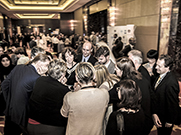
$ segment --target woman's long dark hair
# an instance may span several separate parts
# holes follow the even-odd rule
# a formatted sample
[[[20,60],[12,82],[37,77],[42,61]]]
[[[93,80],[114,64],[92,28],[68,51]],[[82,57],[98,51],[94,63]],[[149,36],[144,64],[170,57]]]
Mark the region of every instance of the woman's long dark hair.
[[[14,67],[14,64],[13,66],[12,61],[9,55],[7,54],[2,54],[0,57],[0,78],[1,82],[5,79],[4,76],[7,76],[11,71]],[[5,59],[5,57],[9,59],[10,61],[10,65],[8,67],[4,67],[2,64],[2,62],[1,62],[4,57]]]
[[[141,106],[141,102],[142,96],[139,86],[135,83],[136,82],[130,79],[126,79],[122,81],[121,80],[119,87],[120,85],[118,92],[118,94],[119,92],[121,96],[120,99],[120,103],[118,105],[119,108],[123,108],[123,106],[126,110],[127,109],[139,110]]]
[[[142,77],[141,73],[136,70],[134,64],[130,59],[126,57],[122,57],[117,63],[117,66],[122,72],[121,80],[126,79],[131,79],[135,80],[136,79],[140,79],[138,80],[142,79]]]

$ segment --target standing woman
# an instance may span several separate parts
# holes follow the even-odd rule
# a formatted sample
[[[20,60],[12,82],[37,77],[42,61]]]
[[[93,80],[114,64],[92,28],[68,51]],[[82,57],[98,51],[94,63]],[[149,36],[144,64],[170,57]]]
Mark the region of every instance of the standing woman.
[[[95,67],[94,65],[96,77],[96,81],[97,85],[95,85],[99,88],[104,88],[109,91],[114,85],[115,84],[119,82],[119,78],[114,74],[110,74],[107,69],[104,65],[96,65]]]
[[[142,95],[142,97],[141,106],[144,112],[145,116],[144,134],[147,135],[148,135],[151,130],[153,126],[153,124],[151,112],[151,103],[153,103],[154,95],[153,91],[152,91],[150,82],[143,76],[142,76],[140,72],[139,72],[135,69],[134,64],[130,59],[126,57],[123,57],[117,62],[116,67],[116,72],[118,76],[119,76],[121,80],[129,79],[134,80],[139,87],[141,91]],[[110,102],[113,103],[113,110],[117,110],[117,103],[121,102],[120,101],[119,96],[118,98],[116,89],[119,85],[119,83],[118,83],[109,91],[110,97]]]
[[[66,76],[65,76],[67,79],[67,83],[65,84],[72,86],[73,86],[76,81],[75,76],[75,70],[78,64],[78,63],[75,62],[75,57],[76,55],[75,50],[70,47],[66,47],[63,52],[62,54],[62,58],[65,60],[67,67]]]
[[[143,133],[144,123],[144,118],[145,118],[143,110],[141,108],[141,92],[138,86],[133,80],[127,79],[122,81],[121,80],[119,87],[117,87],[118,96],[120,100],[119,105],[118,103],[119,109],[116,111],[112,112],[109,118],[109,119],[106,131],[106,135],[121,135],[121,133],[124,135],[146,135]]]
[[[103,133],[103,122],[109,98],[108,92],[104,89],[95,88],[93,85],[93,81],[95,74],[95,70],[91,63],[87,62],[81,62],[77,67],[75,73],[76,71],[76,77],[77,81],[81,87],[81,89],[77,91],[67,93],[64,98],[63,107],[62,105],[61,112],[62,116],[66,117],[67,118],[68,116],[68,121],[66,129],[66,135],[102,135]]]
[[[14,65],[12,63],[11,59],[8,54],[2,54],[0,57],[0,86],[1,84],[7,77],[7,76],[11,71],[14,67]],[[1,88],[0,90],[0,116],[3,115],[4,115],[3,112],[5,108],[5,101],[3,95],[1,91]]]
[[[107,90],[108,91],[113,88],[114,84],[118,83],[119,82],[119,78],[114,74],[110,74],[107,69],[104,65],[97,65],[93,67],[95,68],[96,84],[97,88],[103,88]],[[108,121],[109,115],[110,115],[112,111],[112,106],[113,108],[112,104],[108,104],[107,113],[106,111],[104,122],[104,127],[105,129]]]

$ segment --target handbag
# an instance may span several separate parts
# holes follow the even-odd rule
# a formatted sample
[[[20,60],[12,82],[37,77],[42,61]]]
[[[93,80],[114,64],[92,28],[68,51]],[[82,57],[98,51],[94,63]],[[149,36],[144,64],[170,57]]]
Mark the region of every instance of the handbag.
[[[120,112],[122,111],[118,111],[117,116],[116,114],[117,126],[117,130],[119,133],[119,135],[123,135],[124,127],[124,117],[122,113]]]

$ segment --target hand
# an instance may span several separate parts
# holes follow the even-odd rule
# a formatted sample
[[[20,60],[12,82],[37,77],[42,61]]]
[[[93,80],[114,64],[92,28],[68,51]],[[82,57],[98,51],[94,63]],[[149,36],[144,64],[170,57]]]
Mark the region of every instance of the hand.
[[[153,114],[152,117],[153,117],[153,121],[154,123],[157,128],[162,127],[162,124],[157,114]]]
[[[165,127],[169,128],[170,127],[174,124],[168,123],[166,121],[165,126]]]
[[[74,91],[77,91],[81,89],[81,87],[78,83],[74,83],[74,87],[73,85]]]

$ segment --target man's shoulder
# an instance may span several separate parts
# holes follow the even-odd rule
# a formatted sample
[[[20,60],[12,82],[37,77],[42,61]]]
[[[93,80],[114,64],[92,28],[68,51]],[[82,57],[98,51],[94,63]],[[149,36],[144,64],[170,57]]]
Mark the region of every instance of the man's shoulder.
[[[76,62],[80,62],[82,59],[82,54],[78,54],[76,57]]]
[[[91,55],[88,61],[89,62],[90,62],[94,65],[98,60],[92,55]]]
[[[111,66],[115,67],[115,65],[111,59],[110,62],[109,66]]]
[[[166,78],[163,80],[170,82],[168,83],[174,82],[178,82],[174,73],[172,72],[168,72],[164,78]]]

